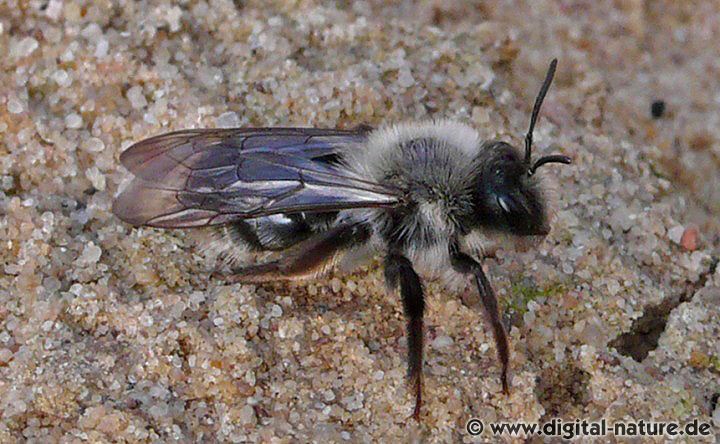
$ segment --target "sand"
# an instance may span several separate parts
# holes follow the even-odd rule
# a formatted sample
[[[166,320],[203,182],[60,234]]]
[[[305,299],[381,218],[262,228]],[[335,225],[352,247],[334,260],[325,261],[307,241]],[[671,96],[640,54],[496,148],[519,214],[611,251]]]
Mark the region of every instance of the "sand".
[[[4,1],[0,3],[0,327],[0,442],[444,442],[521,441],[517,438],[466,435],[465,424],[472,416],[488,421],[535,421],[579,419],[697,421],[715,424],[704,442],[716,442],[720,425],[720,273],[717,269],[720,200],[720,6],[715,2],[532,2],[412,2],[214,1]],[[502,395],[493,340],[471,300],[428,282],[425,404],[420,425],[409,419],[414,401],[405,383],[404,326],[400,301],[386,294],[378,261],[350,275],[335,274],[312,282],[258,286],[225,284],[208,276],[217,264],[190,232],[131,228],[110,214],[112,198],[128,175],[117,158],[133,141],[178,128],[289,125],[345,128],[414,119],[451,118],[471,124],[485,136],[521,144],[532,102],[552,57],[560,58],[559,71],[535,134],[538,153],[562,152],[575,159],[572,167],[547,167],[542,173],[558,199],[552,232],[542,244],[522,253],[509,244],[484,264],[502,302],[511,335],[512,395]],[[652,102],[665,101],[663,116],[652,117]]]

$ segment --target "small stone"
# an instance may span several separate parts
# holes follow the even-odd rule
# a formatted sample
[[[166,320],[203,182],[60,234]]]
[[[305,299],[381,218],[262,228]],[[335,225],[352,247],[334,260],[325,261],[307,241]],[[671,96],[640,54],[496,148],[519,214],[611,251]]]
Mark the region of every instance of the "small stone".
[[[615,209],[610,217],[610,224],[613,230],[626,232],[632,228],[633,224],[633,218],[631,214],[626,207],[620,207]]]
[[[107,56],[109,48],[109,41],[101,37],[96,44],[94,55],[97,58],[102,58],[106,56]]]
[[[119,432],[123,424],[121,420],[121,416],[116,413],[105,415],[100,421],[97,426],[98,430],[108,435]]]
[[[61,69],[54,72],[51,77],[60,87],[69,87],[72,83],[72,79],[66,70]]]
[[[197,77],[201,84],[207,88],[211,89],[215,88],[224,81],[224,76],[222,70],[216,67],[206,66],[199,66]]]
[[[611,296],[614,296],[620,291],[621,287],[619,283],[615,280],[611,279],[607,282],[607,286],[608,292]]]
[[[680,244],[683,235],[686,229],[682,226],[676,226],[668,230],[668,236],[672,242],[677,243],[675,244]]]
[[[104,150],[105,146],[104,142],[100,139],[95,137],[92,137],[85,140],[81,145],[81,149],[88,152],[100,152]]]
[[[342,403],[348,411],[355,411],[361,409],[363,406],[364,395],[361,393],[355,393],[353,396],[346,397],[341,400]]]
[[[89,40],[93,41],[99,38],[102,34],[102,30],[97,23],[90,23],[81,31],[81,35],[85,38]]]
[[[141,109],[147,106],[148,103],[144,95],[142,88],[139,86],[134,86],[127,91],[126,96],[130,103],[133,109]]]
[[[12,351],[6,348],[2,348],[4,349],[0,349],[0,364],[5,364],[7,363],[12,359],[13,355]]]
[[[404,88],[407,88],[411,86],[416,82],[412,75],[409,69],[400,69],[398,77],[398,85]]]
[[[257,419],[253,407],[250,405],[245,405],[240,412],[239,419],[241,424],[246,425],[254,425]]]
[[[710,358],[707,354],[694,350],[690,354],[689,364],[693,367],[699,369],[703,369],[707,368],[710,364]]]
[[[85,246],[78,260],[78,264],[86,266],[94,264],[98,262],[102,254],[102,249],[94,244],[93,242],[88,242]]]
[[[81,128],[83,124],[83,120],[82,118],[79,114],[75,113],[71,113],[65,117],[65,126],[70,129],[77,129]]]
[[[431,344],[433,348],[437,349],[441,349],[449,346],[453,344],[454,342],[452,338],[446,335],[440,335],[435,338]]]
[[[664,113],[666,108],[666,104],[665,101],[661,100],[656,100],[652,102],[651,107],[651,114],[653,118],[658,119],[662,117]]]
[[[99,171],[98,167],[91,167],[86,171],[85,175],[91,182],[94,188],[99,191],[104,191],[106,187],[106,182],[105,175]]]
[[[15,97],[11,97],[8,101],[7,106],[8,112],[12,114],[18,114],[23,112],[24,108],[23,103]]]
[[[26,37],[12,44],[11,42],[10,49],[10,56],[16,58],[23,58],[28,56],[32,54],[39,46],[39,42],[35,38],[31,37]]]
[[[272,304],[270,313],[270,317],[278,317],[282,316],[283,312],[282,308],[278,305],[276,304]]]
[[[57,21],[60,17],[62,13],[63,5],[63,0],[50,0],[45,10],[46,16],[52,20]]]
[[[4,191],[8,191],[12,189],[14,187],[15,181],[14,177],[9,175],[4,175],[6,176],[0,176],[0,189]]]
[[[182,16],[182,10],[179,6],[175,6],[166,11],[165,15],[165,19],[169,26],[171,32],[177,32],[180,28],[180,20]]]
[[[215,119],[216,127],[223,128],[233,128],[241,126],[241,122],[236,112],[229,111],[222,114]]]
[[[154,320],[152,316],[148,314],[146,314],[142,316],[141,315],[140,320],[141,324],[146,327],[150,327],[154,324]]]
[[[330,281],[332,292],[335,293],[339,293],[342,287],[342,283],[340,279],[336,277]]]
[[[698,247],[698,229],[694,227],[686,228],[683,233],[679,243],[685,250],[690,251],[695,251]]]
[[[155,419],[160,419],[166,417],[168,413],[168,407],[166,403],[162,402],[153,405],[148,409],[148,413]]]

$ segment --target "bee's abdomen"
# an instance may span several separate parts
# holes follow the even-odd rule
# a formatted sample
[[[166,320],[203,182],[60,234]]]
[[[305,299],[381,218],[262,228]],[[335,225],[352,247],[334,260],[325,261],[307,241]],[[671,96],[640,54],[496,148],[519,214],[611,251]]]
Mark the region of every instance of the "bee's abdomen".
[[[297,213],[295,214],[279,214],[238,221],[219,228],[218,232],[225,241],[255,252],[270,251],[281,251],[291,247],[304,240],[313,234],[326,230],[336,217],[337,213]]]

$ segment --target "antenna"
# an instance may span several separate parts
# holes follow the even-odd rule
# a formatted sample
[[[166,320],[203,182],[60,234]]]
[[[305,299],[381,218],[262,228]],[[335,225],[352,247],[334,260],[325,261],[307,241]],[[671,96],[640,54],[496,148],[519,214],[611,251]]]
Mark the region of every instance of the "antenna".
[[[539,159],[531,167],[531,153],[534,128],[536,124],[542,104],[554,77],[557,65],[557,60],[556,58],[551,61],[545,78],[534,104],[531,116],[530,125],[525,138],[525,163],[529,166],[528,175],[532,175],[538,167],[548,163],[557,163],[570,164],[571,160],[568,156],[560,155],[553,155],[545,156]]]
[[[533,107],[529,128],[525,138],[525,161],[528,165],[530,163],[532,142],[534,128],[544,99],[551,84],[557,67],[557,59],[553,59],[550,64],[549,68]]]

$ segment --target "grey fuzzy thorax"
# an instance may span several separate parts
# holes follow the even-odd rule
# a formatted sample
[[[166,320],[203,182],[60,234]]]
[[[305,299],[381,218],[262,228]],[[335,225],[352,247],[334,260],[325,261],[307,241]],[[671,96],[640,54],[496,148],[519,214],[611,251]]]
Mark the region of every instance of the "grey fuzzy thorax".
[[[414,256],[413,252],[447,244],[452,237],[462,234],[461,228],[473,212],[472,182],[479,145],[474,130],[470,136],[464,133],[462,141],[456,138],[457,129],[452,125],[436,125],[431,129],[421,124],[409,129],[395,127],[384,130],[370,138],[363,152],[365,156],[358,155],[352,159],[355,166],[361,165],[363,174],[377,182],[389,185],[402,191],[404,198],[402,205],[389,209],[379,209],[363,212],[384,242]],[[446,131],[437,132],[438,127]]]

